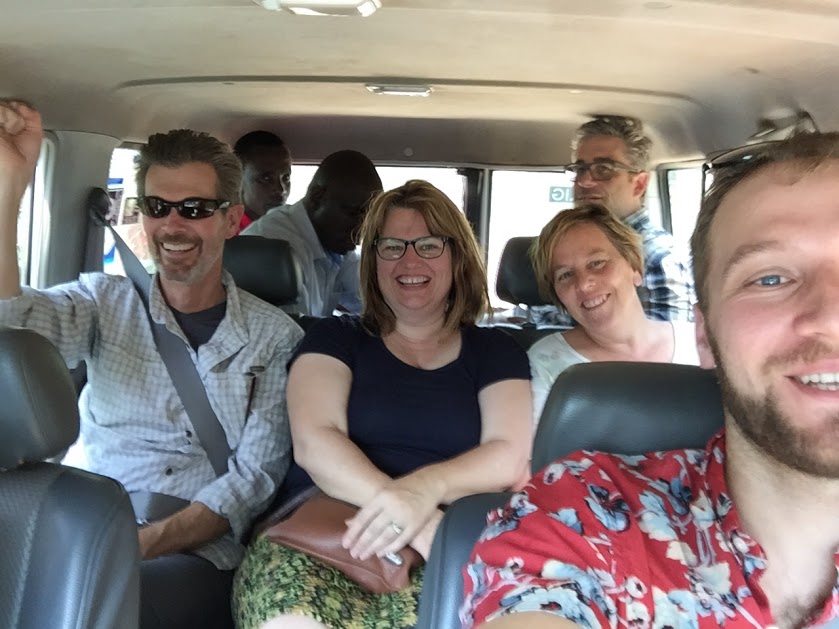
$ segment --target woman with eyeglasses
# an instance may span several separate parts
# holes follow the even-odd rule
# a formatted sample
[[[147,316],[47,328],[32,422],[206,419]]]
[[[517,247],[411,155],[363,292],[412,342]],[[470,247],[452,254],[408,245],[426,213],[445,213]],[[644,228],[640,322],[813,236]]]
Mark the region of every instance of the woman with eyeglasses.
[[[545,337],[533,345],[528,352],[531,367],[534,411],[534,425],[538,423],[549,392],[558,375],[573,364],[597,361],[630,361],[699,364],[692,323],[677,321],[658,321],[647,318],[637,291],[645,270],[640,236],[601,205],[584,205],[557,214],[543,229],[533,246],[532,262],[541,293],[569,313],[577,324],[574,328]]]
[[[488,307],[487,281],[479,246],[465,217],[444,194],[426,181],[411,181],[374,199],[362,227],[360,277],[364,308],[361,316],[323,319],[310,329],[291,364],[287,394],[295,460],[282,491],[287,499],[315,484],[325,493],[360,508],[347,525],[342,544],[356,557],[381,556],[411,546],[426,558],[445,505],[466,494],[509,489],[526,481],[531,442],[529,368],[525,352],[504,332],[474,325]],[[423,569],[415,570],[409,588],[392,594],[371,594],[341,572],[299,552],[272,543],[262,536],[252,544],[235,580],[234,603],[239,628],[280,627],[284,629],[323,627],[414,627]]]

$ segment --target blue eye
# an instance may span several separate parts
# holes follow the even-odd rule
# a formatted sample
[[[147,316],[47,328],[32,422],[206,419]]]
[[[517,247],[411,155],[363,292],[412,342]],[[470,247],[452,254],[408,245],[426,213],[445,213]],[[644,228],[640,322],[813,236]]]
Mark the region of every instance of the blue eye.
[[[767,275],[759,278],[755,280],[754,284],[759,286],[766,287],[770,287],[779,286],[785,283],[786,279],[782,276],[778,275]]]

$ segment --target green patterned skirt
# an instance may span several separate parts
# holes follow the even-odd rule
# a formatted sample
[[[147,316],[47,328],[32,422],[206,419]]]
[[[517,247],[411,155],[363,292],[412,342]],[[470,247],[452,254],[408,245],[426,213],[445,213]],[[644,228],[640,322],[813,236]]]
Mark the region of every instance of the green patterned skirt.
[[[416,624],[423,569],[415,570],[410,587],[397,593],[380,595],[368,592],[338,570],[323,564],[303,553],[274,544],[261,535],[249,547],[234,580],[232,604],[237,629],[258,629],[265,621],[282,614],[295,614],[309,617],[333,629],[409,629]]]

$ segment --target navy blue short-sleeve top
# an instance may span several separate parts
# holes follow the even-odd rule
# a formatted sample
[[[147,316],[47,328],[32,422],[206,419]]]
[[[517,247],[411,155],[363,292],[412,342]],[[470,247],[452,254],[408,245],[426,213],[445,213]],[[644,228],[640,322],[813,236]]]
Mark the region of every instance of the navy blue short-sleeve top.
[[[508,379],[530,379],[529,363],[525,352],[510,335],[498,329],[463,326],[460,354],[454,361],[438,369],[426,370],[407,365],[388,350],[381,337],[366,331],[359,317],[344,316],[323,319],[310,328],[290,364],[301,354],[318,353],[334,357],[347,365],[353,374],[347,412],[349,437],[378,469],[391,477],[402,476],[426,465],[450,459],[480,445],[481,419],[478,394],[485,386]],[[298,466],[293,463],[286,477],[282,494],[291,497],[312,484],[311,478]]]

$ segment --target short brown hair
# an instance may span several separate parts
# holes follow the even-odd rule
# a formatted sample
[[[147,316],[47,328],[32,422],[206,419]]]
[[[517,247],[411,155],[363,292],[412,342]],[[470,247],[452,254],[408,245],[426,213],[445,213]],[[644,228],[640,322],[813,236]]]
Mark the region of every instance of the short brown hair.
[[[642,122],[636,118],[620,116],[598,116],[578,128],[572,144],[572,152],[575,156],[581,142],[590,137],[601,136],[617,137],[625,143],[629,166],[640,172],[648,170],[652,141],[645,133]]]
[[[644,276],[644,259],[641,239],[638,233],[621,221],[603,206],[596,204],[587,204],[572,209],[561,211],[544,227],[531,248],[531,257],[540,293],[544,299],[549,299],[558,305],[563,306],[554,289],[552,262],[554,246],[562,238],[574,227],[585,224],[593,225],[600,229],[630,266]]]
[[[360,267],[360,282],[363,305],[363,319],[368,328],[380,335],[387,335],[395,329],[395,315],[385,301],[378,282],[377,271],[377,255],[373,244],[380,235],[389,211],[393,209],[411,209],[423,216],[431,235],[449,237],[446,245],[451,250],[453,279],[445,321],[445,328],[452,331],[463,325],[474,325],[479,317],[487,312],[489,303],[485,265],[475,235],[464,215],[445,194],[428,182],[421,180],[412,180],[399,187],[382,193],[372,201],[361,228],[362,249]]]
[[[145,196],[145,181],[149,168],[154,165],[170,168],[174,168],[195,162],[210,164],[217,175],[216,195],[219,200],[228,201],[234,205],[239,204],[241,199],[242,167],[240,160],[228,145],[207,133],[184,129],[179,129],[152,135],[141,149],[136,161],[137,169],[136,178],[138,195]]]
[[[817,169],[829,160],[839,159],[839,132],[823,133],[805,132],[796,134],[785,140],[768,144],[753,151],[739,150],[731,152],[731,160],[726,160],[727,153],[715,158],[709,169],[714,175],[713,184],[704,197],[691,240],[691,250],[698,305],[704,311],[707,306],[708,295],[707,286],[711,252],[710,233],[713,221],[723,201],[739,184],[773,166],[782,165],[796,173],[806,174]]]

